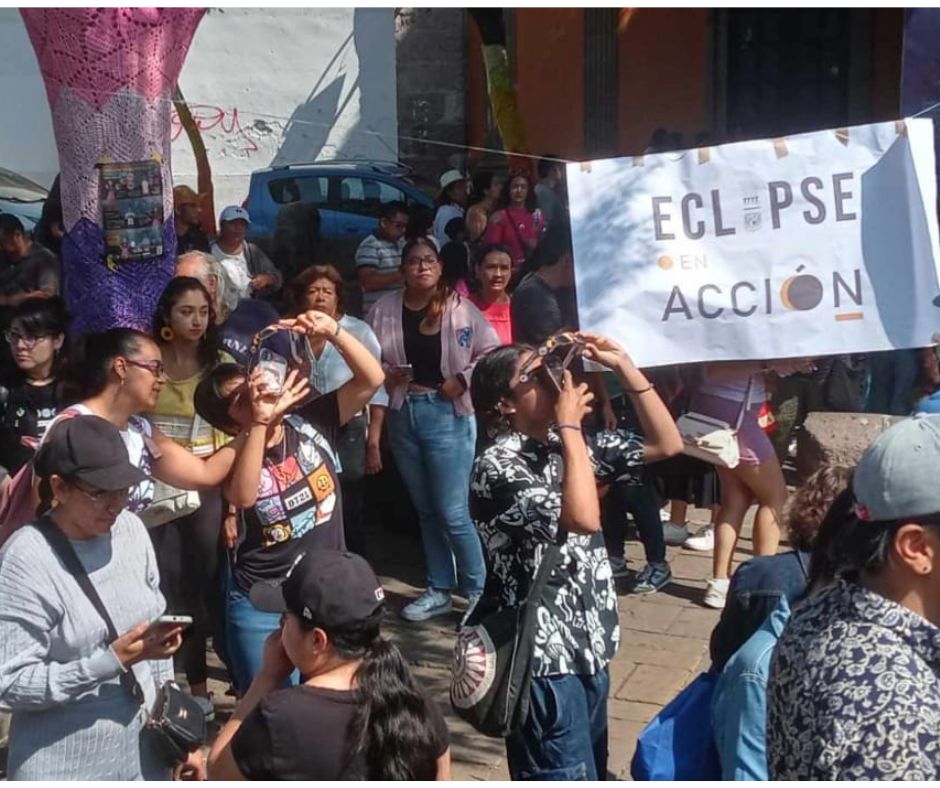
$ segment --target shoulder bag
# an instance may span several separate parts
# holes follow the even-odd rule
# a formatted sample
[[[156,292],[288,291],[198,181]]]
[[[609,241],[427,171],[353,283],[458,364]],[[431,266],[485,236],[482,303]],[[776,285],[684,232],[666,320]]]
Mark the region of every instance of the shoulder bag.
[[[734,468],[740,463],[740,451],[737,436],[749,406],[753,383],[753,376],[749,377],[744,399],[741,404],[734,426],[715,418],[692,411],[687,412],[675,422],[683,440],[683,453],[687,455],[721,467]]]
[[[481,598],[458,633],[454,647],[450,693],[451,702],[456,714],[486,736],[505,738],[524,724],[528,716],[532,666],[538,609],[548,582],[560,563],[562,547],[568,534],[560,531],[560,539],[546,550],[529,590],[526,600],[518,606],[493,610],[497,603],[491,596]]]
[[[160,757],[166,768],[172,768],[184,762],[188,754],[195,751],[205,743],[207,738],[207,726],[205,714],[195,699],[182,691],[174,681],[168,681],[158,690],[156,702],[141,732],[141,738],[146,739]],[[107,610],[70,542],[48,517],[43,517],[35,525],[78,584],[107,626],[109,643],[115,641],[119,636]],[[120,673],[120,683],[138,704],[144,705],[144,694],[133,670],[129,668]]]
[[[177,519],[190,515],[199,509],[201,505],[200,493],[196,490],[183,490],[154,478],[154,490],[153,501],[142,511],[137,514],[148,529],[157,527]],[[199,431],[203,423],[198,414],[194,414],[190,435],[190,446],[195,445]]]

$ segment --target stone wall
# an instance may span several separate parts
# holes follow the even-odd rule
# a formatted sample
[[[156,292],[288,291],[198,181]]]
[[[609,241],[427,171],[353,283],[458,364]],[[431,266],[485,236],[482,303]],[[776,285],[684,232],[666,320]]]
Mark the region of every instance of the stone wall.
[[[396,8],[395,13],[397,80],[397,100],[399,127],[399,154],[402,161],[415,169],[417,184],[436,193],[440,173],[452,167],[462,167],[466,156],[465,150],[431,143],[441,141],[462,145],[466,144],[466,83],[467,14],[463,8]]]

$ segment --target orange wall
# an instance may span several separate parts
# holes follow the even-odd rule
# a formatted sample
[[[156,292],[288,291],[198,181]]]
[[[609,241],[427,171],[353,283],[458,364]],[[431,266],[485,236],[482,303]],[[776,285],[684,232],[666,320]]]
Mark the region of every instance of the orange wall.
[[[652,132],[659,126],[683,133],[690,145],[696,133],[707,129],[707,84],[712,67],[707,61],[708,9],[672,9],[638,8],[626,10],[621,14],[618,55],[619,77],[619,142],[622,153],[637,153],[646,148]]]
[[[529,150],[536,154],[551,153],[567,158],[581,158],[583,153],[583,28],[581,8],[519,8],[515,10],[516,70],[516,88]]]

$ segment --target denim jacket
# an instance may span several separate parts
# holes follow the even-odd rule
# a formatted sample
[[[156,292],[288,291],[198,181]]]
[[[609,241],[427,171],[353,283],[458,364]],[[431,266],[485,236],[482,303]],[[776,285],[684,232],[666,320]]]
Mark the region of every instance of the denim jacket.
[[[791,605],[806,592],[810,553],[791,551],[780,555],[757,557],[743,564],[736,570],[730,584],[726,605],[710,638],[710,654],[714,671],[721,671],[731,657],[763,624],[776,607],[781,598],[785,598]]]
[[[767,685],[773,651],[790,617],[790,607],[786,597],[780,597],[777,607],[764,623],[730,659],[722,672],[716,687],[712,703],[712,725],[722,771],[722,780],[768,780],[766,731]]]

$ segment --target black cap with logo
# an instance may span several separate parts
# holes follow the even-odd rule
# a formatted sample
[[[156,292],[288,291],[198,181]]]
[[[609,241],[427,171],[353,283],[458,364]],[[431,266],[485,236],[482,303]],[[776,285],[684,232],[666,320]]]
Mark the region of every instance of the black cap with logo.
[[[351,552],[312,549],[299,558],[282,581],[261,581],[254,584],[250,591],[250,600],[256,608],[272,612],[291,612],[312,627],[322,627],[328,631],[334,627],[342,627],[367,618],[384,604],[384,591],[373,570],[365,559]]]
[[[34,466],[37,477],[44,478],[55,475],[80,481],[96,489],[106,491],[116,491],[130,488],[147,479],[147,475],[130,463],[127,449],[116,427],[105,419],[92,415],[82,415],[60,420],[51,427],[51,431],[35,455]]]

